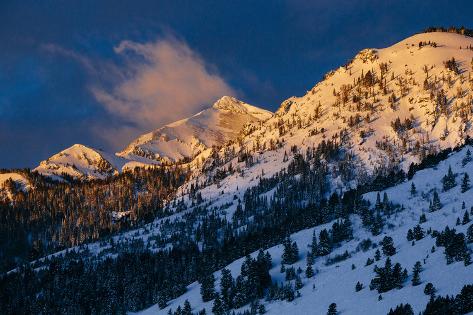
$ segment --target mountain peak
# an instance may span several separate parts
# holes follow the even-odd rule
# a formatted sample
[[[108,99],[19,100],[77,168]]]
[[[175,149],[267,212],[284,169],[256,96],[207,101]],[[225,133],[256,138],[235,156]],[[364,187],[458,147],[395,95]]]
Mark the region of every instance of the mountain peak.
[[[259,121],[264,121],[272,117],[272,113],[266,110],[248,104],[230,96],[223,96],[210,107],[190,117],[166,125],[139,137],[134,141],[123,151],[117,154],[128,159],[154,162],[159,161],[176,162],[182,160],[192,159],[214,146],[221,146],[227,141],[235,139],[236,137],[246,124]]]
[[[119,159],[100,150],[96,149],[80,144],[75,144],[52,156],[46,160],[42,161],[38,167],[33,169],[44,175],[56,178],[62,178],[66,173],[66,175],[78,178],[87,178],[91,179],[96,178],[104,178],[117,173],[117,168],[121,164]]]
[[[224,96],[219,99],[213,104],[212,108],[226,110],[243,109],[243,105],[242,107],[241,104],[244,103],[239,100],[233,97],[229,96]]]

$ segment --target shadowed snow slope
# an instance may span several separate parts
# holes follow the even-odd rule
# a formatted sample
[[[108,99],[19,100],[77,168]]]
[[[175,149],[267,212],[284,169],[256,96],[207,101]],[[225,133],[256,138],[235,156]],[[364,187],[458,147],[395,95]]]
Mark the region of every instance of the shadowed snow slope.
[[[435,167],[420,171],[409,181],[380,192],[382,197],[385,191],[390,202],[404,206],[402,210],[385,217],[385,227],[380,235],[374,236],[363,226],[359,215],[352,215],[350,219],[353,225],[353,239],[343,243],[328,255],[316,258],[313,267],[316,276],[307,278],[303,272],[301,275],[303,286],[299,291],[301,295],[292,302],[259,300],[265,305],[267,314],[326,314],[330,303],[336,303],[339,314],[387,314],[390,308],[402,303],[410,303],[416,315],[425,308],[430,296],[424,294],[424,286],[430,281],[437,290],[438,295],[457,295],[464,285],[473,283],[473,264],[465,266],[463,261],[447,264],[443,247],[437,247],[435,238],[427,234],[428,229],[443,231],[447,225],[466,235],[467,228],[473,223],[456,225],[457,218],[462,219],[465,212],[469,212],[473,205],[473,194],[469,191],[462,193],[460,182],[465,173],[473,176],[473,162],[461,163],[468,149],[473,151],[473,147],[468,146],[461,151],[453,154],[446,160],[441,162]],[[370,281],[375,277],[374,266],[383,267],[387,256],[382,254],[381,247],[372,247],[363,252],[358,246],[361,241],[369,238],[375,244],[379,244],[386,235],[392,237],[397,252],[391,258],[393,265],[399,262],[403,268],[407,269],[409,275],[402,287],[381,294],[383,300],[378,300],[380,294],[375,290],[369,290]],[[139,314],[167,314],[169,309],[176,310],[178,306],[183,307],[185,299],[189,301],[193,307],[193,312],[198,312],[205,307],[207,314],[212,314],[213,301],[203,303],[200,293],[200,284],[196,282],[188,286],[187,292],[178,298],[170,301],[168,306],[162,309],[155,305]],[[299,260],[292,266],[306,270],[306,259],[314,230],[317,236],[322,229],[329,229],[333,222],[291,234],[291,239],[297,242],[300,252]],[[273,281],[285,282],[285,274],[280,272],[283,246],[279,245],[268,249],[273,263],[270,273]],[[419,219],[423,213],[426,217],[426,221],[420,225],[426,236],[415,242],[406,239],[408,230],[419,224]],[[449,165],[457,179],[457,186],[447,191],[442,191],[442,178],[448,171]],[[434,190],[438,191],[442,205],[441,209],[434,212],[429,212],[429,203],[432,199]],[[412,269],[417,260],[421,262],[420,285],[412,286]],[[239,274],[244,258],[240,258],[227,266],[235,279]],[[335,263],[328,263],[328,258],[342,255],[346,250],[350,256],[346,259]],[[373,259],[378,248],[381,252],[381,259],[366,267],[367,258]],[[375,205],[377,192],[370,192],[363,197]],[[221,271],[215,272],[217,292],[219,287]],[[358,281],[363,285],[363,289],[356,293],[355,286]],[[411,194],[412,182],[417,188],[415,194]],[[250,309],[248,305],[239,310]],[[257,251],[251,255],[257,257]]]

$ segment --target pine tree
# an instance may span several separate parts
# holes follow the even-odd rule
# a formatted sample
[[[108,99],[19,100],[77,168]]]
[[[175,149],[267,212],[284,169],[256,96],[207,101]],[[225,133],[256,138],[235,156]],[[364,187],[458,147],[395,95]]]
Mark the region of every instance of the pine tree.
[[[291,241],[289,237],[286,237],[283,243],[284,250],[283,248],[282,260],[282,264],[291,264],[292,262],[292,250]]]
[[[374,257],[376,261],[379,261],[381,257],[381,255],[379,250],[378,248],[375,252],[375,256]]]
[[[313,265],[315,261],[315,258],[310,251],[307,253],[306,260],[308,265]]]
[[[465,173],[463,178],[462,181],[461,188],[461,192],[464,193],[470,189],[470,182],[469,177],[467,173]]]
[[[381,201],[380,194],[378,191],[377,193],[375,207],[376,210],[378,210],[382,209],[382,205]]]
[[[419,219],[419,224],[425,223],[427,221],[426,216],[424,213],[422,214],[421,215]]]
[[[292,255],[292,260],[295,262],[297,262],[299,258],[299,252],[298,247],[296,242],[294,241],[292,244],[292,251],[291,249]]]
[[[160,295],[158,298],[158,305],[160,309],[162,309],[166,307],[167,305],[167,300],[165,296],[164,295]]]
[[[296,275],[296,273],[294,267],[288,267],[290,268],[286,268],[285,280],[288,281],[295,279]]]
[[[379,293],[383,293],[395,288],[401,288],[403,283],[407,277],[407,272],[404,268],[403,272],[401,265],[398,263],[396,263],[393,268],[389,257],[386,260],[384,267],[379,267],[375,266],[374,270],[376,274],[375,278],[372,279],[370,285],[370,290],[376,289]]]
[[[355,287],[355,291],[358,292],[362,290],[363,289],[363,285],[358,281]]]
[[[215,295],[215,278],[214,276],[211,272],[208,276],[206,276],[202,279],[200,291],[202,298],[203,302],[207,302],[213,299]]]
[[[319,256],[324,256],[330,253],[331,251],[331,242],[329,234],[327,230],[326,229],[322,229],[319,235],[318,255]]]
[[[282,263],[291,265],[297,262],[299,254],[298,247],[296,242],[291,242],[290,238],[288,236],[284,241],[283,243],[284,249],[282,257]]]
[[[408,241],[413,241],[414,239],[414,237],[412,229],[409,229],[407,233],[407,236],[406,237]]]
[[[443,185],[443,190],[446,191],[456,186],[455,177],[455,176],[452,171],[452,170],[450,165],[447,174],[443,177],[442,181]]]
[[[384,221],[381,215],[380,211],[376,211],[373,222],[371,226],[371,231],[374,236],[378,235],[381,233],[384,223]]]
[[[212,313],[215,315],[223,315],[225,314],[225,310],[222,302],[219,295],[217,294],[214,301],[212,309]]]
[[[310,245],[309,245],[311,249],[311,256],[313,257],[317,256],[318,252],[318,247],[316,234],[314,229],[312,237],[312,241]]]
[[[439,197],[439,196],[436,190],[434,190],[433,197],[433,199],[431,203],[430,204],[429,208],[430,212],[433,212],[441,209],[442,207]]]
[[[411,185],[411,191],[410,189],[411,196],[415,196],[417,193],[416,187],[413,181]]]
[[[424,232],[419,224],[414,227],[413,234],[414,238],[417,242],[418,241],[424,238]]]
[[[463,259],[464,263],[465,266],[469,266],[471,263],[471,256],[470,252],[466,251],[464,254],[464,255]]]
[[[300,290],[303,286],[301,278],[298,276],[300,275],[296,276],[295,287],[296,290]]]
[[[336,303],[331,303],[329,306],[327,313],[327,315],[336,315],[338,314],[337,310],[337,306]]]
[[[220,282],[220,289],[223,303],[228,307],[226,308],[232,308],[232,291],[234,284],[234,280],[231,273],[229,269],[223,268],[221,274],[222,274]]]
[[[189,301],[186,299],[184,303],[184,307],[182,311],[182,315],[192,315],[192,308]]]
[[[382,250],[384,255],[387,256],[392,256],[396,254],[396,250],[394,246],[393,240],[391,237],[387,236],[385,236],[382,241]]]
[[[261,315],[266,313],[266,309],[264,305],[265,304],[260,304],[258,307],[258,314]]]
[[[247,300],[247,296],[245,281],[243,276],[239,275],[236,279],[235,284],[233,302],[233,304],[235,308],[239,308],[245,305]]]
[[[391,206],[389,200],[387,193],[388,192],[384,192],[383,197],[383,209],[385,212],[385,213],[389,214]]]
[[[430,283],[427,283],[424,289],[424,294],[431,296],[435,296],[434,295],[436,291],[436,290],[432,283],[428,282]]]
[[[470,218],[468,212],[469,211],[465,211],[462,222],[462,225],[465,225],[469,223],[470,222]]]
[[[420,261],[417,261],[414,266],[413,268],[413,272],[412,285],[415,286],[419,285],[421,283],[420,280],[420,276],[419,276],[422,269]]]
[[[468,227],[467,232],[467,241],[468,243],[472,243],[473,241],[473,224],[472,224]]]
[[[467,149],[466,155],[463,159],[462,161],[462,165],[463,167],[472,160],[471,153],[469,149]]]
[[[391,308],[387,315],[414,315],[414,313],[410,304],[405,304],[405,305],[401,303],[400,305],[396,306],[396,308],[394,310]]]
[[[308,263],[306,269],[305,273],[307,278],[312,278],[314,276],[314,272],[312,266],[309,264]]]

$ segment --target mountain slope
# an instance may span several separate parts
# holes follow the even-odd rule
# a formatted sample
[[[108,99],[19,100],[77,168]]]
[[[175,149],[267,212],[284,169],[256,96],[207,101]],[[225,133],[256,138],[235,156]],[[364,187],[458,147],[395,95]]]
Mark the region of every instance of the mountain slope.
[[[142,135],[134,141],[124,150],[117,155],[134,161],[138,158],[144,158],[153,161],[175,162],[192,159],[206,150],[214,146],[220,146],[230,140],[234,140],[246,124],[267,120],[273,115],[270,112],[247,104],[232,97],[225,96],[220,99],[211,107],[202,111],[191,117],[169,124],[149,133]]]
[[[230,167],[243,169],[240,173],[229,176],[218,181],[218,186],[232,194],[234,189],[256,185],[255,178],[271,176],[287,166],[286,156],[292,152],[305,154],[308,149],[316,148],[324,142],[339,148],[339,158],[331,166],[331,184],[334,189],[343,189],[371,181],[376,175],[385,175],[401,169],[407,171],[411,163],[418,163],[427,156],[463,143],[468,136],[472,138],[473,80],[472,70],[473,50],[473,38],[453,33],[432,32],[414,35],[390,47],[382,49],[365,49],[346,65],[331,72],[302,97],[292,97],[282,103],[275,115],[246,136],[237,144],[221,149],[218,163],[207,161],[208,168],[191,183],[204,182]],[[201,189],[202,196],[219,199],[220,191],[213,185]],[[242,163],[243,156],[252,158],[252,163]],[[190,184],[181,188],[184,195],[189,191]],[[232,157],[227,151],[236,152]]]
[[[8,173],[0,173],[0,200],[4,198],[11,199],[12,193],[19,190],[23,191],[27,191],[31,189],[31,185],[29,181],[26,177],[19,173],[10,172]]]
[[[384,165],[395,165],[400,164],[405,170],[412,161],[419,162],[426,154],[457,145],[473,132],[470,126],[473,98],[472,89],[473,85],[472,70],[473,50],[466,47],[473,47],[473,38],[451,33],[423,33],[412,36],[386,49],[367,49],[362,51],[347,65],[327,74],[325,79],[303,96],[286,100],[273,119],[259,135],[268,134],[268,125],[277,124],[279,130],[274,130],[271,135],[284,135],[289,143],[307,146],[325,139],[335,139],[354,152],[363,162],[369,172]],[[446,66],[446,61],[455,59],[455,65]]]
[[[473,196],[470,191],[462,192],[461,179],[465,173],[473,177],[473,165],[467,157],[467,150],[473,150],[470,145],[431,168],[419,171],[412,179],[394,187],[379,192],[381,196],[386,192],[390,203],[404,206],[388,214],[383,214],[384,228],[381,234],[373,236],[363,224],[360,215],[351,215],[353,238],[334,247],[329,255],[316,257],[312,267],[315,271],[315,276],[308,278],[303,272],[301,276],[303,286],[299,291],[301,295],[292,301],[260,301],[265,307],[267,314],[325,314],[330,304],[334,302],[341,314],[387,314],[390,309],[401,303],[409,303],[416,314],[425,309],[430,297],[424,293],[425,285],[430,282],[435,286],[437,295],[457,295],[465,284],[473,284],[473,264],[465,265],[462,260],[448,263],[445,254],[445,247],[436,244],[436,239],[430,231],[442,231],[448,226],[468,236],[468,227],[473,226],[471,222],[457,224],[458,219],[462,222],[465,212],[469,213],[473,205]],[[383,267],[388,256],[381,254],[381,259],[377,262],[374,257],[377,250],[381,251],[381,243],[385,236],[392,237],[397,252],[390,258],[393,264],[399,262],[408,272],[408,277],[399,288],[380,293],[369,288],[370,281],[375,277],[374,266]],[[196,282],[188,286],[187,292],[178,298],[169,302],[168,306],[161,309],[156,305],[139,314],[167,314],[170,308],[174,311],[187,300],[193,305],[193,313],[205,308],[208,314],[212,314],[213,300],[204,304],[200,292],[200,284]],[[317,235],[324,229],[330,229],[334,221],[290,235],[291,239],[297,243],[300,253],[296,263],[291,264],[296,270],[300,268],[305,271],[313,233]],[[273,281],[294,285],[294,281],[285,281],[285,274],[280,272],[283,246],[279,245],[268,249],[273,261],[270,273]],[[426,215],[426,221],[419,223],[424,235],[421,239],[412,241],[406,238],[408,231],[418,225],[421,215]],[[448,172],[450,166],[455,176],[457,185],[447,191],[443,191],[442,179]],[[417,260],[421,262],[420,285],[412,285],[412,269]],[[434,191],[438,192],[442,204],[441,209],[431,212],[429,207]],[[240,269],[245,258],[241,258],[227,266],[235,279],[240,273]],[[375,206],[378,192],[371,192],[363,196]],[[338,261],[331,263],[329,258],[340,257],[346,252],[349,256]],[[215,284],[218,291],[222,271],[217,271]],[[370,238],[370,245],[362,250],[361,243]],[[358,281],[364,286],[358,293],[355,286]],[[374,263],[366,266],[367,259],[373,259]],[[416,193],[411,192],[413,182],[416,187]],[[249,309],[249,304],[237,311]],[[471,242],[467,250],[472,251]],[[256,257],[258,253],[254,252],[251,256]],[[292,266],[286,264],[286,269]]]
[[[76,144],[54,155],[46,160],[41,162],[39,166],[33,170],[46,176],[50,176],[54,178],[61,178],[65,175],[75,178],[80,178],[91,179],[100,178],[102,179],[118,173],[125,161],[108,153],[79,144]]]

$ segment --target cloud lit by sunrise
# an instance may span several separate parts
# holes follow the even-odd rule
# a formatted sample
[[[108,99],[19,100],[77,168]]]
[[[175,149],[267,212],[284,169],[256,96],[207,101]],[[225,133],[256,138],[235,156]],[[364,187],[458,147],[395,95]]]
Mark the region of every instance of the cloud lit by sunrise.
[[[175,120],[194,114],[224,95],[235,95],[234,90],[217,74],[210,71],[208,66],[186,43],[173,39],[167,39],[145,44],[130,41],[122,41],[114,50],[124,61],[124,68],[119,69],[121,80],[110,89],[106,89],[101,86],[92,87],[93,94],[100,104],[104,106],[110,114],[118,116],[130,123],[137,129],[143,131],[148,131]],[[132,130],[128,126],[127,130]]]

